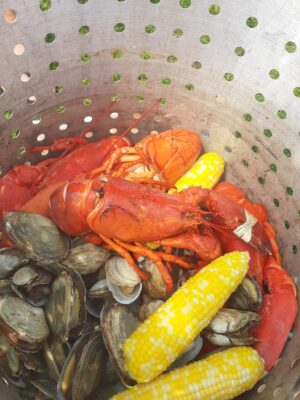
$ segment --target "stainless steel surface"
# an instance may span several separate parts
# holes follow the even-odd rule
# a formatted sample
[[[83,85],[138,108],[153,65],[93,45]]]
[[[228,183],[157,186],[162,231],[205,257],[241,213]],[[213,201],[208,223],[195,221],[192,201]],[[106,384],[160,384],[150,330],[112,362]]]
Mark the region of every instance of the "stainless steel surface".
[[[299,195],[300,147],[299,140],[300,122],[300,85],[299,76],[300,54],[300,3],[296,0],[249,1],[237,0],[215,0],[221,11],[208,0],[87,0],[63,0],[41,1],[42,7],[52,6],[46,11],[40,11],[40,1],[20,0],[2,0],[0,6],[1,59],[0,64],[0,163],[4,174],[14,163],[23,163],[43,158],[26,153],[23,149],[42,144],[51,144],[53,140],[68,135],[76,135],[90,125],[82,120],[86,116],[94,116],[110,103],[111,96],[118,95],[120,100],[113,109],[119,114],[115,120],[108,115],[94,131],[94,137],[107,136],[114,127],[120,132],[156,98],[164,98],[168,101],[138,125],[138,133],[131,135],[137,140],[152,130],[181,127],[196,130],[202,137],[205,149],[219,152],[226,160],[226,171],[228,180],[239,183],[253,199],[267,204],[271,220],[277,229],[285,266],[294,277],[299,277],[300,225]],[[296,329],[277,366],[245,399],[295,399],[300,392],[299,375],[300,331]],[[56,34],[53,43],[45,43],[45,36],[50,33]],[[55,61],[59,62],[58,69],[50,71],[49,64]],[[89,26],[89,32],[85,35],[79,34],[79,28]],[[64,90],[56,95],[52,90],[60,84]],[[7,110],[14,114],[7,120],[2,117]],[[40,124],[31,123],[35,116],[41,116]],[[67,130],[59,130],[60,124],[67,124]],[[1,391],[1,398],[10,398]],[[88,28],[82,28],[81,33],[87,32]],[[48,35],[46,40],[53,39],[53,35]]]

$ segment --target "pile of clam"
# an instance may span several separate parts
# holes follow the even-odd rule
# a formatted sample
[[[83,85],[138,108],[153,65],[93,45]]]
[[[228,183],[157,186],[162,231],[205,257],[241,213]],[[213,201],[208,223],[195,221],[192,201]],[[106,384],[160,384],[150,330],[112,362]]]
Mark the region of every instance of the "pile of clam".
[[[96,399],[103,400],[133,384],[123,367],[121,347],[128,336],[166,300],[166,287],[155,264],[142,256],[137,262],[151,277],[144,283],[126,261],[103,247],[87,243],[80,238],[71,239],[61,232],[52,221],[42,216],[17,211],[6,214],[4,222],[4,229],[14,247],[0,249],[0,369],[3,380],[18,387],[22,399],[60,399],[73,400]],[[257,284],[249,278],[245,279],[226,304],[230,308],[223,308],[184,354],[171,365],[170,369],[182,366],[203,355],[208,343],[220,346],[247,345],[255,342],[250,332],[251,327],[259,322],[259,316],[254,312],[261,306],[262,296]],[[189,277],[188,272],[174,271],[175,290]]]

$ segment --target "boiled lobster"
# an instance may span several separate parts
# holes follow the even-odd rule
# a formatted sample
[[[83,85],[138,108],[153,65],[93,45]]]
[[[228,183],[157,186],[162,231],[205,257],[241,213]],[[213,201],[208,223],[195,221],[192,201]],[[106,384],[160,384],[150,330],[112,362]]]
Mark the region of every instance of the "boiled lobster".
[[[25,165],[15,166],[6,174],[0,179],[0,222],[2,219],[5,212],[12,210],[16,210],[18,209],[31,198],[33,197],[35,193],[32,188],[32,184],[38,177],[41,173],[47,169],[49,164],[53,160],[46,160],[34,166],[30,165]]]
[[[24,204],[21,209],[22,211],[38,213],[48,217],[49,214],[49,200],[50,196],[55,189],[61,185],[77,177],[83,177],[88,173],[100,165],[110,157],[111,153],[123,146],[127,146],[131,144],[130,139],[123,137],[108,137],[92,143],[87,143],[74,150],[64,157],[60,159],[49,167],[45,174],[32,185],[38,193]]]
[[[148,135],[134,146],[130,147],[123,147],[117,150],[111,155],[110,159],[99,168],[92,172],[91,178],[103,173],[107,175],[118,176],[127,180],[148,182],[159,181],[164,183],[167,189],[172,187],[177,180],[192,166],[200,154],[202,146],[201,141],[198,135],[191,131],[183,129],[174,129],[155,134]]]
[[[274,257],[269,256],[267,261],[264,267],[263,276],[264,285],[267,286],[268,291],[265,292],[262,308],[258,312],[262,318],[260,324],[255,327],[253,334],[257,341],[254,347],[259,353],[265,361],[265,370],[270,371],[277,361],[287,340],[288,335],[292,328],[298,311],[297,294],[295,284],[293,280],[288,274],[276,261]]]
[[[146,252],[151,259],[151,253],[140,245],[128,249],[128,243],[155,241],[163,245],[194,250],[198,256],[207,260],[212,259],[221,254],[220,243],[210,228],[225,229],[207,220],[204,216],[212,213],[201,210],[199,206],[210,203],[213,212],[226,230],[233,230],[245,222],[246,217],[242,208],[232,201],[212,191],[199,188],[189,188],[176,195],[169,195],[159,190],[137,183],[114,177],[103,176],[99,179],[81,180],[71,182],[57,189],[50,198],[51,217],[60,228],[71,235],[82,234],[90,230],[96,233],[112,247],[124,256],[137,271],[137,266],[125,249],[142,254]],[[252,231],[254,245],[262,244],[262,251],[267,246],[268,240],[262,228],[258,227]],[[170,279],[164,269],[163,273],[170,289],[171,285]],[[194,238],[198,236],[202,243],[200,248]],[[194,236],[193,241],[189,240]]]
[[[267,212],[263,204],[250,202],[245,194],[239,187],[227,182],[221,182],[215,188],[216,191],[229,198],[241,205],[255,216],[258,221],[262,224],[270,240],[272,251],[274,256],[259,252],[240,239],[231,235],[217,232],[225,252],[237,251],[248,251],[250,256],[250,265],[248,274],[256,279],[264,292],[264,296],[262,308],[258,312],[261,317],[261,323],[255,327],[253,334],[257,341],[254,347],[265,360],[265,369],[268,371],[272,369],[279,357],[286,342],[289,333],[292,328],[298,310],[296,289],[294,281],[282,267],[277,244],[275,238],[275,230],[267,220]]]
[[[259,203],[250,202],[245,193],[239,188],[235,185],[231,183],[227,182],[220,182],[215,186],[214,190],[223,195],[231,199],[240,205],[254,216],[262,225],[269,239],[273,256],[275,257],[277,263],[281,266],[281,259],[277,242],[276,241],[276,235],[275,231],[273,227],[267,220],[267,210],[263,204]]]
[[[59,160],[53,165],[49,169],[39,181],[38,186],[39,193],[31,199],[22,207],[22,211],[39,213],[45,216],[49,216],[49,198],[52,192],[62,184],[70,181],[75,178],[83,178],[90,174],[97,175],[101,170],[105,170],[114,175],[122,175],[126,179],[140,180],[153,185],[158,183],[167,188],[173,185],[180,175],[185,172],[194,162],[201,150],[201,142],[196,133],[181,129],[148,135],[134,146],[130,146],[130,140],[122,136],[105,138],[93,143],[83,145]],[[132,157],[133,152],[135,161],[128,161],[128,157]]]

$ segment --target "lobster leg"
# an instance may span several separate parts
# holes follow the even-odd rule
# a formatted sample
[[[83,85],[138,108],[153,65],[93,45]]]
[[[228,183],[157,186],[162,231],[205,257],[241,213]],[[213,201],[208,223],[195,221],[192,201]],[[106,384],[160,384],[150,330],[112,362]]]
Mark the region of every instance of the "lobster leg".
[[[132,252],[137,253],[142,256],[146,256],[156,264],[159,270],[166,285],[166,290],[168,294],[173,288],[173,282],[172,278],[169,273],[162,261],[161,258],[156,252],[149,249],[137,243],[134,245],[130,245],[132,244],[125,243],[115,238],[115,242],[119,245]]]
[[[249,264],[248,275],[255,278],[258,283],[260,287],[262,287],[263,281],[263,272],[268,256],[267,254],[259,252],[251,246],[240,239],[231,232],[222,233],[218,232],[217,234],[220,239],[224,253],[235,251],[247,251],[250,257]]]
[[[173,263],[178,265],[184,268],[185,269],[193,269],[193,266],[187,262],[183,260],[179,257],[175,255],[162,252],[158,251],[154,252],[156,253],[160,256],[162,260],[166,261],[168,263]]]
[[[106,237],[102,235],[99,235],[103,241],[109,245],[114,251],[118,253],[121,257],[125,258],[129,265],[131,265],[135,272],[139,275],[142,280],[148,280],[149,276],[145,273],[139,268],[130,254],[122,245],[118,244],[113,240]]]
[[[57,151],[64,150],[68,150],[72,145],[72,150],[74,149],[73,145],[82,145],[87,144],[87,141],[80,137],[64,137],[66,138],[62,138],[55,140],[51,146],[40,146],[32,148],[28,150],[29,153],[40,152],[44,150]]]
[[[198,230],[190,230],[186,232],[176,236],[171,237],[155,242],[163,246],[170,246],[175,248],[179,248],[189,250],[194,252],[200,259],[211,260],[221,255],[221,245],[219,240],[214,233],[210,227],[204,225],[200,225]]]
[[[298,309],[296,294],[296,288],[292,279],[282,267],[278,265],[273,257],[269,257],[264,270],[264,283],[267,285],[269,293],[265,294],[262,308],[259,312],[261,318],[261,322],[254,330],[253,335],[259,341],[253,346],[258,352],[265,361],[265,369],[268,371],[272,369],[279,357],[285,344],[289,333],[293,325]]]

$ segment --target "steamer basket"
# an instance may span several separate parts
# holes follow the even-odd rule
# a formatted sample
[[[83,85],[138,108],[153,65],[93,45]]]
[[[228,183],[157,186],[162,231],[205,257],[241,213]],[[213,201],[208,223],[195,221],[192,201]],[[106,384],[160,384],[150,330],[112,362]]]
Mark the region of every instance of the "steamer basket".
[[[141,122],[131,134],[132,140],[137,141],[150,132],[182,127],[194,130],[201,136],[206,151],[217,151],[226,161],[226,179],[243,187],[254,201],[262,201],[267,205],[271,221],[276,228],[285,266],[299,283],[300,187],[298,174],[300,170],[300,38],[300,3],[296,0],[249,1],[237,0],[201,0],[2,0],[0,6],[1,57],[0,64],[0,166],[2,175],[14,164],[35,162],[51,155],[46,152],[35,156],[26,153],[26,149],[38,145],[49,145],[56,139],[66,136],[75,136],[89,127],[93,118],[110,103],[112,97],[120,96],[111,113],[88,136],[94,140],[103,136],[120,133],[156,99],[162,98],[161,105]],[[296,329],[290,338],[275,369],[250,392],[244,395],[242,399],[300,399],[299,363],[300,355],[299,345],[300,331]],[[12,399],[14,395],[8,386],[1,391],[1,399]]]

